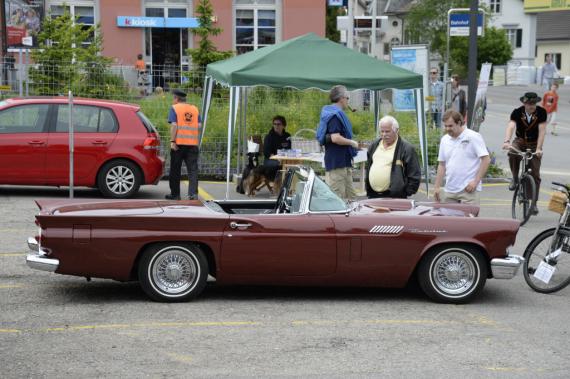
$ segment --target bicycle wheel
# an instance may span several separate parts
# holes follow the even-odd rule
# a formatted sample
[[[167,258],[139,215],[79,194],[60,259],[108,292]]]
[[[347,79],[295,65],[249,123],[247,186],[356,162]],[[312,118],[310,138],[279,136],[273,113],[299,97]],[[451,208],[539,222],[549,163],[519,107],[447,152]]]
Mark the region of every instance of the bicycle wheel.
[[[525,280],[530,287],[534,290],[541,293],[551,293],[562,289],[570,283],[570,237],[559,233],[555,236],[555,227],[544,231],[535,237],[528,245],[524,253],[523,273]],[[550,277],[548,271],[553,271]]]
[[[535,201],[536,186],[533,178],[529,175],[525,175],[520,178],[520,180],[514,192],[512,203],[512,218],[520,221],[522,226],[527,222],[531,214],[531,210],[535,205],[536,199]]]

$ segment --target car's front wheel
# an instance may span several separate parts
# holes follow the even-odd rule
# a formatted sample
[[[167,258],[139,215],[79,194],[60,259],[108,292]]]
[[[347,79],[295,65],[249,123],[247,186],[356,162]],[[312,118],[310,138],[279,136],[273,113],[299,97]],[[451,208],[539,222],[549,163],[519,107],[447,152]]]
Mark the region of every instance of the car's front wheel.
[[[134,195],[138,190],[141,184],[142,178],[139,167],[135,164],[127,160],[120,159],[108,162],[102,167],[98,175],[98,188],[104,197],[113,198],[128,198]]]
[[[459,304],[468,302],[478,295],[485,285],[488,269],[482,253],[473,247],[461,245],[449,246],[450,245],[432,250],[422,259],[418,271],[418,279],[423,292],[433,300],[438,302]]]
[[[174,243],[154,245],[148,248],[143,254],[138,266],[138,275],[140,284],[144,292],[153,300],[164,302],[176,302],[187,301],[199,295],[206,286],[208,271],[208,265],[204,254],[198,246],[183,244]]]

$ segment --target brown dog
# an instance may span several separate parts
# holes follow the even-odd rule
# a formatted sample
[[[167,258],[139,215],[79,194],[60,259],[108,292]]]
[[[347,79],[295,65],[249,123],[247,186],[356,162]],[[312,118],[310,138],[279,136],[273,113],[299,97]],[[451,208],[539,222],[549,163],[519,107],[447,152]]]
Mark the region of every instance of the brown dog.
[[[265,186],[266,186],[272,194],[278,193],[281,187],[282,177],[279,171],[279,166],[267,166],[258,164],[258,159],[259,153],[248,153],[248,165],[243,169],[242,176],[236,188],[237,192],[251,197],[255,196],[255,193]]]

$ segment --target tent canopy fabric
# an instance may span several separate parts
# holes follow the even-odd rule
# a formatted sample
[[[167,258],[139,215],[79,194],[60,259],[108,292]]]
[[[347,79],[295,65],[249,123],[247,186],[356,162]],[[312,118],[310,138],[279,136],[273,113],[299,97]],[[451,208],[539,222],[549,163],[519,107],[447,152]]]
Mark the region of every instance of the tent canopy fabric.
[[[299,89],[317,88],[323,90],[328,90],[335,85],[343,84],[350,90],[362,89],[381,90],[389,88],[404,89],[423,88],[422,76],[413,72],[373,58],[311,33],[222,61],[208,64],[206,74],[222,85],[230,86],[255,86],[262,85],[274,88],[292,87]]]

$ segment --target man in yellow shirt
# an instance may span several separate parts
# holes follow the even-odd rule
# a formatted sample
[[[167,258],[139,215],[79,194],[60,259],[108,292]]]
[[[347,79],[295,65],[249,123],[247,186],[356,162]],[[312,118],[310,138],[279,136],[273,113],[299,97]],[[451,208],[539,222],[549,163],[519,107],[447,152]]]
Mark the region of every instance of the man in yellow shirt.
[[[393,116],[385,116],[379,122],[379,129],[380,137],[374,141],[368,150],[368,156],[365,183],[368,198],[390,197],[395,198],[406,198],[416,193],[419,187],[421,172],[417,155],[413,146],[408,142],[399,136],[399,124]]]

